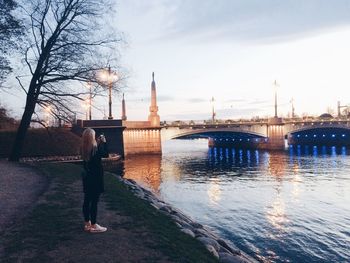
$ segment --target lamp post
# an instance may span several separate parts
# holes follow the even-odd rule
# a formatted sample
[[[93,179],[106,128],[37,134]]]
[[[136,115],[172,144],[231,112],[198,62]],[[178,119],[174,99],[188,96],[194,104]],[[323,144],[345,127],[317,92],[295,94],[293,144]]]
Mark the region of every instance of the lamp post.
[[[85,112],[85,120],[88,120],[89,108],[89,99],[87,99],[83,101],[81,106],[82,106]]]
[[[45,123],[46,123],[46,127],[49,127],[50,123],[50,121],[49,117],[51,113],[51,105],[50,107],[49,105],[45,107],[45,114],[46,118]]]
[[[100,77],[103,82],[107,82],[109,99],[108,106],[109,104],[109,114],[108,118],[109,120],[113,119],[112,112],[112,88],[113,82],[117,80],[117,76],[111,71],[111,67],[109,66],[108,65],[108,70],[101,71],[100,76]]]
[[[277,112],[277,91],[278,85],[276,79],[274,82],[274,97],[275,103],[274,107],[275,111],[275,116],[273,117],[277,118],[278,117]]]
[[[292,114],[292,118],[295,118],[295,113],[294,102],[294,98],[291,99]]]
[[[216,116],[215,109],[215,104],[214,106],[215,100],[213,96],[211,100],[212,106],[212,122],[214,125],[215,121],[215,114]]]
[[[88,82],[89,92],[89,120],[93,119],[92,118],[92,86],[91,82]]]
[[[108,81],[109,97],[109,114],[108,118],[109,120],[113,119],[112,114],[112,86],[111,69],[109,65],[108,70]]]

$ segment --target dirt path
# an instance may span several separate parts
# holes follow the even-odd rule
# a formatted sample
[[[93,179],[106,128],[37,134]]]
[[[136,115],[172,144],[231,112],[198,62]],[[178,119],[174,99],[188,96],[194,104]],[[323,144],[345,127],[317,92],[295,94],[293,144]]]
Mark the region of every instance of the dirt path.
[[[44,176],[33,168],[1,161],[0,192],[0,201],[2,214],[1,223],[2,228],[0,244],[0,262],[7,262],[98,262],[217,262],[200,242],[179,231],[172,221],[132,194],[110,174],[107,181],[108,191],[101,198],[99,206],[98,221],[101,225],[108,227],[108,232],[100,234],[91,234],[83,231],[83,221],[81,208],[83,199],[82,186],[80,177],[81,167],[74,165],[63,165],[49,164],[40,166]],[[151,227],[149,222],[157,222],[157,229]],[[136,209],[127,209],[131,207],[136,207]]]
[[[27,165],[18,163],[14,163],[4,160],[0,160],[0,235],[9,227],[22,219],[31,207],[33,207],[39,196],[46,188],[47,184],[47,178],[37,170]]]

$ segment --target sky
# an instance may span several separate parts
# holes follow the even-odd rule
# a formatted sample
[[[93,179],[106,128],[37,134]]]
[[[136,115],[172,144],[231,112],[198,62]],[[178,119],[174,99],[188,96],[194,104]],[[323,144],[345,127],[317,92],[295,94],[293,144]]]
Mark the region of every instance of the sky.
[[[299,115],[306,114],[319,115],[331,108],[336,112],[337,100],[343,105],[350,105],[350,0],[307,0],[162,0],[120,0],[115,2],[117,12],[113,18],[114,24],[123,35],[127,44],[121,48],[121,64],[129,71],[128,86],[125,91],[127,114],[129,120],[147,120],[150,101],[151,73],[155,72],[160,120],[202,120],[211,118],[211,98],[216,99],[214,104],[218,119],[230,119],[273,116],[274,80],[278,82],[278,115],[285,116],[291,112],[291,99],[294,99],[295,112]],[[119,117],[121,110],[121,95],[114,95],[113,116]],[[107,98],[94,101],[96,107],[108,109]],[[103,117],[102,111],[93,110],[93,118]]]

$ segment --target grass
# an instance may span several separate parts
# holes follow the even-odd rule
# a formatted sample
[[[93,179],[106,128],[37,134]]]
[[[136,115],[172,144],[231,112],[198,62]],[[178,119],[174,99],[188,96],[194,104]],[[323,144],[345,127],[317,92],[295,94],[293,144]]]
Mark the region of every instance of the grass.
[[[47,130],[45,129],[29,129],[26,135],[25,142],[22,153],[22,157],[52,156],[59,155],[75,155],[79,154],[80,141],[80,137],[76,135],[68,130],[61,128],[51,128]],[[0,131],[0,157],[8,157],[10,153],[16,134],[16,130],[8,130],[6,131]]]
[[[106,180],[106,184],[107,200],[109,208],[113,210],[120,210],[125,214],[133,217],[133,224],[129,227],[134,227],[135,225],[145,226],[153,233],[157,243],[157,248],[169,256],[170,259],[177,262],[218,262],[204,247],[200,242],[181,232],[170,218],[161,213],[145,201],[134,196],[131,192],[127,190],[125,185],[114,179],[112,175],[107,173]]]
[[[3,241],[5,245],[4,256],[0,262],[48,262],[53,260],[51,252],[58,249],[62,243],[69,242],[69,249],[73,249],[74,253],[79,253],[79,246],[89,238],[96,238],[81,234],[81,213],[80,209],[81,203],[81,185],[80,180],[81,166],[69,164],[43,164],[39,167],[46,175],[50,182],[49,188],[24,220],[25,224],[16,225],[5,234]],[[136,197],[127,189],[125,185],[117,180],[113,174],[105,173],[105,191],[104,198],[107,210],[116,216],[120,215],[128,219],[121,225],[116,224],[115,228],[119,227],[131,232],[135,231],[141,234],[145,230],[151,237],[151,242],[145,242],[140,244],[161,253],[172,262],[218,262],[215,258],[210,254],[200,242],[181,232],[170,218],[161,213],[145,201]],[[109,236],[104,234],[98,236],[100,243],[101,239],[106,245],[118,240],[118,236],[114,236],[111,230]],[[113,249],[108,251],[111,257],[109,262],[116,262]],[[154,262],[150,257],[142,262]],[[66,258],[70,262],[77,262],[73,259]]]

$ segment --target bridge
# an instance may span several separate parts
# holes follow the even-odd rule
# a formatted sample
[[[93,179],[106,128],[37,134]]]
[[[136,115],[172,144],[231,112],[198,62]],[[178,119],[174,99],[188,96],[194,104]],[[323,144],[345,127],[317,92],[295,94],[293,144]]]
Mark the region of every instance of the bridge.
[[[317,118],[309,118],[305,119],[297,118],[290,118],[282,119],[277,116],[277,96],[275,93],[275,116],[269,119],[240,121],[228,120],[220,123],[214,119],[215,114],[213,109],[213,117],[211,121],[201,123],[178,121],[169,124],[166,122],[160,122],[156,96],[156,86],[153,72],[151,86],[151,104],[149,110],[148,120],[142,121],[131,121],[127,120],[124,96],[122,102],[122,113],[121,120],[109,120],[99,121],[101,127],[102,122],[104,123],[101,131],[106,132],[111,131],[111,138],[106,138],[113,141],[118,141],[117,145],[121,144],[122,154],[159,154],[162,152],[161,145],[162,141],[173,139],[184,139],[207,138],[210,147],[242,147],[272,150],[285,150],[286,142],[290,145],[328,145],[333,146],[337,145],[350,146],[350,120],[349,116],[340,116],[338,113],[338,118],[334,118],[329,115],[322,115]],[[87,125],[81,124],[82,127],[90,127],[98,128],[86,121]],[[112,124],[109,126],[104,122],[108,121]]]
[[[209,140],[209,146],[234,146],[276,150],[285,148],[286,139],[288,144],[293,145],[301,144],[304,145],[350,145],[350,119],[343,119],[335,118],[327,119],[317,118],[309,120],[270,118],[272,119],[261,121],[239,121],[227,123],[218,123],[214,124],[202,123],[192,123],[164,124],[162,127],[162,140],[173,139],[183,139],[206,138]]]

